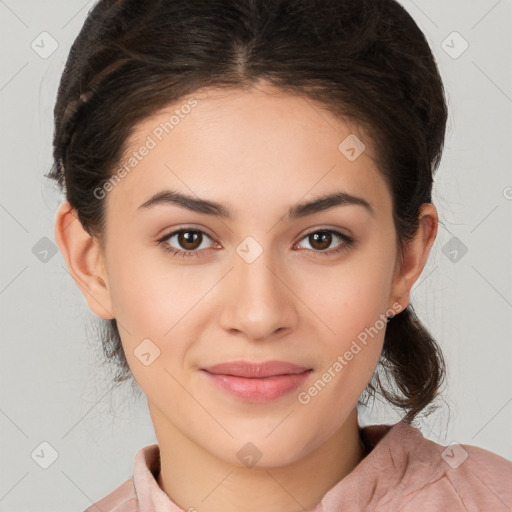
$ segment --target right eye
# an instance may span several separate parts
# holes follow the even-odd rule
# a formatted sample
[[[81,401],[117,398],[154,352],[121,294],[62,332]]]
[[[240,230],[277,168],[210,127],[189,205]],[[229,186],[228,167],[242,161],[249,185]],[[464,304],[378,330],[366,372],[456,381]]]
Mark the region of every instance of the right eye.
[[[194,228],[181,228],[166,235],[158,240],[158,244],[162,246],[163,250],[171,253],[176,256],[182,255],[183,257],[188,256],[198,256],[201,251],[197,250],[201,247],[204,237],[211,238],[204,232]],[[177,236],[176,243],[185,249],[177,248],[171,245],[169,241]]]

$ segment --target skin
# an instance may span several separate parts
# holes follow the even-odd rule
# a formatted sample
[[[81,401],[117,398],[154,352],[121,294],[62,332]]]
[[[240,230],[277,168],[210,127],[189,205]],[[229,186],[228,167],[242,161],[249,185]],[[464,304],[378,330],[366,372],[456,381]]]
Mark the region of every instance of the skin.
[[[55,237],[71,274],[95,314],[104,319],[116,318],[130,369],[145,394],[161,453],[161,471],[156,481],[184,511],[192,507],[202,512],[263,510],[280,512],[312,509],[331,487],[353,470],[362,458],[356,404],[375,370],[383,345],[385,329],[381,329],[308,404],[299,403],[298,392],[307,390],[347,351],[359,334],[396,306],[405,308],[437,234],[438,218],[433,204],[423,204],[419,230],[400,260],[397,250],[391,196],[375,162],[371,143],[362,130],[345,123],[311,101],[262,86],[242,91],[204,91],[194,95],[199,104],[106,195],[105,247],[86,233],[67,201],[60,206],[56,221]],[[210,364],[241,359],[255,361],[284,360],[314,369],[300,389],[266,403],[243,402],[212,385],[199,369]],[[164,203],[147,209],[137,208],[153,194],[169,188],[228,206],[235,218],[229,221]],[[300,219],[287,220],[284,216],[290,206],[336,191],[344,191],[368,200],[376,215],[357,205],[338,206]],[[166,252],[155,240],[183,226],[206,232],[195,256],[183,257]],[[338,254],[322,255],[322,245],[305,235],[330,228],[357,238],[357,243]],[[173,105],[140,123],[129,142],[128,152],[140,148],[148,135],[180,105]],[[351,133],[366,144],[366,150],[352,162],[337,147]],[[264,252],[249,264],[235,250],[248,235],[255,239]],[[160,355],[146,367],[133,352],[147,337],[160,349]],[[255,467],[245,467],[236,454],[249,441],[262,453]],[[187,250],[177,235],[167,240],[175,249]],[[334,235],[326,251],[346,243]]]

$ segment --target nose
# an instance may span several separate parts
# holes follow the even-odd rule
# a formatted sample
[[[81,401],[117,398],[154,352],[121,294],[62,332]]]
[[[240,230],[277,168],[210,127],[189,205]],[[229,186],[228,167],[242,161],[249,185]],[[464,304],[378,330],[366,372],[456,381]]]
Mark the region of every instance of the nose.
[[[220,317],[220,322],[223,329],[233,334],[244,335],[248,340],[257,341],[266,340],[292,330],[296,327],[298,316],[296,307],[298,302],[289,283],[288,272],[283,271],[283,265],[276,265],[271,256],[271,251],[263,251],[257,259],[249,263],[237,254],[234,255],[234,267],[227,277],[222,292],[225,296],[222,301],[223,307]]]

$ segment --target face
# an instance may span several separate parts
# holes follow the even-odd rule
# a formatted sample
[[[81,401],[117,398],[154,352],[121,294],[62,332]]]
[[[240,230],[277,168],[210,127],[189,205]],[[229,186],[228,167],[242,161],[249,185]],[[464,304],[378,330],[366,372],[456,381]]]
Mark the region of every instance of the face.
[[[139,124],[129,143],[125,164],[132,155],[131,170],[107,190],[104,265],[111,310],[119,324],[122,343],[133,375],[145,394],[156,429],[180,436],[221,459],[238,464],[237,451],[249,441],[262,452],[262,464],[282,465],[305,457],[338,431],[350,414],[375,370],[384,340],[386,316],[400,311],[392,287],[397,254],[391,195],[376,166],[370,140],[361,131],[302,98],[261,88],[235,92],[205,91],[193,95],[195,102],[175,104]],[[168,199],[150,200],[165,190],[192,197],[187,208]],[[344,202],[325,201],[307,209],[301,207],[331,194],[348,194],[359,200]],[[354,134],[366,147],[358,157],[360,146],[354,145]],[[202,200],[215,203],[217,207],[201,204]]]

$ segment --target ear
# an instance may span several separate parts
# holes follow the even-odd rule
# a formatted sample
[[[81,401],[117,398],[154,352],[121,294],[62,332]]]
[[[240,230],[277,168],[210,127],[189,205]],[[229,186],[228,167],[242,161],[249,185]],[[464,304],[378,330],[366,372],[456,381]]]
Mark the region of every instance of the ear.
[[[113,312],[103,255],[97,238],[91,236],[86,232],[78,218],[77,214],[68,201],[64,201],[60,206],[57,212],[55,227],[55,238],[71,275],[83,294],[91,311],[101,318],[106,319],[111,319],[115,317]]]
[[[406,308],[410,301],[410,295],[412,287],[420,275],[428,259],[430,250],[437,235],[438,225],[438,218],[437,211],[432,203],[423,203],[421,209],[418,229],[414,239],[409,242],[404,248],[403,253],[403,259],[398,259],[395,268],[395,275],[393,281],[391,297],[402,305],[402,310]]]

